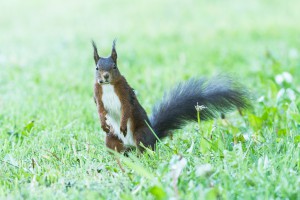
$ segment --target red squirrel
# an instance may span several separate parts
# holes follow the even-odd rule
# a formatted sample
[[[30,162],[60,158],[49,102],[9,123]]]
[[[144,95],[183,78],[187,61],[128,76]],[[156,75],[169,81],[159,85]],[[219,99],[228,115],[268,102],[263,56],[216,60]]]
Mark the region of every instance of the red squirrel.
[[[170,91],[164,95],[163,99],[153,107],[152,114],[149,119],[146,112],[139,102],[134,91],[130,86],[124,76],[120,73],[117,62],[117,54],[114,39],[110,57],[100,57],[95,43],[92,41],[94,53],[94,60],[96,65],[94,91],[94,99],[96,103],[102,129],[106,132],[106,146],[109,148],[118,152],[124,152],[130,147],[137,147],[142,153],[145,146],[154,150],[158,138],[164,138],[172,131],[179,129],[188,122],[197,120],[197,112],[194,105],[202,105],[206,107],[201,113],[200,118],[203,120],[213,119],[229,111],[236,109],[247,109],[251,107],[251,104],[247,90],[241,85],[230,78],[225,76],[218,76],[211,80],[201,79],[191,79],[178,85]]]

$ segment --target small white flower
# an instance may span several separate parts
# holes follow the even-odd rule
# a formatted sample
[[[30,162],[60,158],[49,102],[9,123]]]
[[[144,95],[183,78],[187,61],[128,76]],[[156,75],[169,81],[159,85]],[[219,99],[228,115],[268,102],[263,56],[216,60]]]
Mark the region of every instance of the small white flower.
[[[204,164],[197,167],[196,171],[196,175],[199,176],[205,176],[211,174],[213,170],[213,168],[211,164],[207,163],[208,164]]]
[[[279,74],[275,76],[275,80],[277,84],[281,85],[284,81],[288,83],[290,83],[294,80],[293,79],[292,75],[288,72],[284,72],[281,74]]]
[[[202,110],[208,108],[206,106],[202,105],[198,105],[198,101],[197,104],[195,107],[195,108],[198,112]]]
[[[291,74],[287,72],[283,72],[282,75],[284,78],[284,79],[287,83],[291,83],[293,79],[292,75]]]
[[[280,74],[279,74],[275,76],[275,80],[277,84],[281,85],[284,80],[283,76]]]

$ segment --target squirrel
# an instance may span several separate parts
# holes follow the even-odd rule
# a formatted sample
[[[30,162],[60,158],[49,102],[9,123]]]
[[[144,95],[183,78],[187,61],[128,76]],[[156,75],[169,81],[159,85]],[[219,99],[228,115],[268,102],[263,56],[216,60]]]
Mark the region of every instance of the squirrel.
[[[117,63],[116,40],[114,40],[112,46],[111,55],[108,57],[100,57],[95,43],[93,40],[92,42],[94,53],[94,60],[96,65],[94,89],[94,100],[96,104],[100,120],[101,127],[106,134],[106,146],[109,148],[118,152],[126,152],[129,148],[136,147],[142,153],[146,147],[154,150],[156,142],[160,139],[168,136],[170,132],[181,128],[188,122],[197,120],[197,112],[194,105],[202,105],[206,107],[201,113],[200,120],[207,120],[215,118],[235,109],[241,110],[248,109],[252,107],[247,89],[227,76],[218,76],[210,80],[203,78],[198,79],[193,78],[179,84],[164,95],[162,100],[153,107],[152,114],[149,118],[146,112],[139,102],[133,89],[128,83],[124,76],[121,75]]]

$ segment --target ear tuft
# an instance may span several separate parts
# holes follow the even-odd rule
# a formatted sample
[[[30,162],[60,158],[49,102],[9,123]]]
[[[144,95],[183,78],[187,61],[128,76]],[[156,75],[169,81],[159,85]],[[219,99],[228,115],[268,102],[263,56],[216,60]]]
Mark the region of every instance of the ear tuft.
[[[117,53],[115,47],[116,43],[116,39],[113,40],[112,48],[111,57],[116,64],[117,61]]]
[[[92,39],[92,43],[94,51],[94,59],[96,66],[97,64],[97,63],[100,58],[98,54],[97,48],[95,43]]]

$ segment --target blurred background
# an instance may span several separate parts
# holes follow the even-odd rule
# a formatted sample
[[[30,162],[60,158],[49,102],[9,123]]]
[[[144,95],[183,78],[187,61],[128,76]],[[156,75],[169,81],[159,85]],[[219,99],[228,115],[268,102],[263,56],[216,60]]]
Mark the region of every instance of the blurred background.
[[[299,67],[300,23],[299,0],[266,0],[240,1],[236,0],[220,1],[222,0],[204,1],[189,0],[175,2],[170,0],[162,1],[156,0],[149,2],[135,0],[129,1],[57,1],[40,1],[36,0],[22,1],[1,1],[0,28],[0,104],[2,117],[14,124],[24,120],[39,118],[47,122],[49,118],[53,125],[58,121],[65,123],[86,113],[84,119],[92,121],[97,117],[92,100],[94,75],[94,62],[92,56],[91,38],[96,41],[101,56],[109,56],[113,39],[117,38],[117,45],[119,68],[133,88],[137,90],[139,98],[149,112],[153,103],[160,99],[164,91],[176,83],[194,76],[210,76],[222,73],[232,74],[259,95],[265,93],[263,78],[274,80],[274,76],[285,71],[299,78]],[[93,118],[87,117],[94,113]]]

